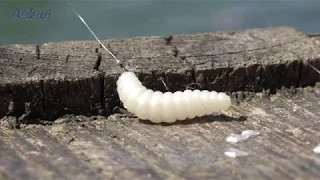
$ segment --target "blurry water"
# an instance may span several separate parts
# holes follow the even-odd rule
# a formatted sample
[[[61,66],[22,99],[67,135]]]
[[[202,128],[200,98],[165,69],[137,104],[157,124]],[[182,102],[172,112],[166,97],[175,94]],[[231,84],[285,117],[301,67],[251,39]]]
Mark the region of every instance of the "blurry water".
[[[273,26],[285,25],[293,27],[300,31],[307,32],[320,32],[320,1],[314,0],[221,0],[76,0],[71,0],[72,4],[91,27],[100,39],[113,38],[125,38],[129,37],[158,35],[162,36],[173,34],[204,32],[209,32],[227,30],[235,30],[249,28],[257,28]],[[65,0],[0,0],[0,44],[25,43],[34,43],[39,44],[51,41],[80,40],[94,40],[92,36],[72,11]],[[51,12],[50,19],[20,19],[16,17],[9,19],[17,8],[29,12],[32,7],[34,12]]]

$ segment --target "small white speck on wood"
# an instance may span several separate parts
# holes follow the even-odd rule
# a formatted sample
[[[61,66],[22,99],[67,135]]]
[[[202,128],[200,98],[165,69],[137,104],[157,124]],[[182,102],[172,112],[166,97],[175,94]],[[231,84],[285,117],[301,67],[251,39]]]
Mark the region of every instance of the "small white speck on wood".
[[[226,138],[227,143],[228,142],[231,143],[236,143],[244,139],[242,135],[236,134],[232,134],[230,135]]]
[[[230,158],[235,158],[239,156],[247,156],[250,154],[246,152],[238,149],[232,148],[227,149],[224,153],[224,154]]]
[[[233,134],[229,135],[226,139],[227,142],[232,143],[236,143],[240,141],[244,140],[252,136],[256,136],[261,134],[260,133],[256,131],[252,130],[245,130],[240,134]]]
[[[314,153],[319,154],[320,152],[320,144],[313,149]]]
[[[240,134],[243,136],[248,138],[248,137],[260,135],[260,133],[256,131],[252,130],[245,130]]]

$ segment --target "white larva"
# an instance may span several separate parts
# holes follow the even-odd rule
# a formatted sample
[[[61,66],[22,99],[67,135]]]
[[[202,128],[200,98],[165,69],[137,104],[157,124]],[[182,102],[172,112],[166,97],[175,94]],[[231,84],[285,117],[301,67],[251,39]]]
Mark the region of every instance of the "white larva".
[[[139,118],[143,120],[149,120],[155,123],[162,123],[160,122],[172,123],[178,120],[192,119],[196,117],[199,117],[228,109],[231,104],[231,98],[223,92],[218,93],[214,91],[210,92],[206,90],[202,91],[198,90],[190,91],[192,90],[185,90],[184,92],[178,91],[174,93],[168,92],[163,93],[159,91],[155,91],[148,89],[144,86],[142,84],[133,72],[124,72],[119,76],[117,83],[117,91],[120,99],[126,109],[130,112],[134,114]]]
[[[121,74],[117,82],[117,91],[120,99],[126,109],[138,117],[143,120],[149,120],[155,123],[159,123],[163,122],[172,123],[178,120],[193,119],[191,118],[199,117],[228,109],[231,105],[231,100],[229,96],[222,92],[218,93],[214,91],[209,92],[208,90],[201,91],[199,90],[185,90],[184,92],[178,91],[173,93],[169,92],[163,93],[159,91],[155,91],[145,88],[133,72],[128,72],[126,71]],[[91,29],[80,15],[72,8],[79,18],[89,30],[102,47],[112,56],[120,67],[124,69],[122,63],[104,46]]]

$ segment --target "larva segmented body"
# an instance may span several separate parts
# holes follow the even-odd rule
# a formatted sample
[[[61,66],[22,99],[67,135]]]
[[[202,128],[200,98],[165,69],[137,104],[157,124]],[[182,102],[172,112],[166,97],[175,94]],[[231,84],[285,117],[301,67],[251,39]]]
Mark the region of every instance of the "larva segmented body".
[[[148,89],[144,86],[133,72],[123,72],[117,82],[117,89],[119,97],[125,107],[129,112],[133,113],[142,120],[149,120],[155,123],[159,123],[163,122],[172,123],[178,120],[193,119],[191,118],[199,117],[228,109],[231,104],[231,100],[229,96],[224,93],[218,93],[214,91],[186,90],[184,92],[178,91],[173,93],[171,92],[167,92],[163,93],[159,91],[155,91]]]
[[[229,96],[224,93],[218,93],[214,91],[210,92],[206,90],[202,91],[198,90],[190,91],[192,90],[185,90],[184,92],[178,91],[174,93],[169,92],[163,93],[159,91],[155,92],[143,86],[134,73],[129,72],[122,73],[117,82],[117,88],[118,94],[125,108],[132,113],[136,114],[140,119],[149,120],[155,123],[165,122],[172,123],[178,120],[184,120],[188,118],[192,119],[193,118],[202,116],[228,109],[231,104],[231,100]],[[114,59],[119,66],[126,71],[121,61],[116,58],[114,54],[107,49],[101,42],[82,17],[73,9],[75,13],[99,43]]]

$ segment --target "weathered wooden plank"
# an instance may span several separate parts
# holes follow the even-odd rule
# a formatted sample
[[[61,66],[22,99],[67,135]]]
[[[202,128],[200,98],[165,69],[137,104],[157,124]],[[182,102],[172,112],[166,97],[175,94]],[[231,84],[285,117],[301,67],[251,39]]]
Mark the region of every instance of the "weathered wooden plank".
[[[59,142],[56,138],[52,136],[45,130],[41,127],[35,127],[33,128],[28,128],[23,130],[23,133],[21,133],[22,138],[24,138],[31,143],[47,158],[49,162],[57,168],[62,174],[64,176],[68,179],[102,179],[96,172],[86,165],[86,163],[82,161],[71,151],[65,146]]]
[[[90,162],[95,168],[100,170],[104,178],[111,179],[113,178],[118,179],[150,179],[148,178],[157,179],[162,179],[166,176],[160,173],[160,175],[146,162],[135,156],[131,153],[124,147],[118,144],[113,142],[111,137],[103,131],[94,128],[94,124],[88,123],[84,127],[80,124],[74,124],[70,126],[66,124],[62,124],[51,128],[51,133],[58,135],[61,134],[61,129],[68,129],[68,134],[76,139],[69,143],[68,144],[69,148],[77,153],[77,154],[86,159],[90,159]],[[91,152],[87,152],[86,148],[90,147]],[[90,128],[91,124],[93,127]]]
[[[169,42],[163,37],[143,37],[128,39],[107,40],[103,41],[124,63],[127,68],[136,72],[147,87],[164,91],[164,87],[158,78],[163,76],[170,91],[182,90],[188,87],[196,87],[203,89],[232,92],[241,91],[249,91],[254,92],[269,89],[272,93],[283,86],[290,87],[297,87],[311,85],[320,80],[320,75],[307,64],[312,64],[320,70],[320,47],[313,39],[290,28],[280,27],[267,29],[252,29],[244,31],[194,34],[174,35]],[[40,46],[32,45],[9,45],[0,47],[0,93],[0,117],[7,115],[21,116],[28,113],[30,118],[54,119],[68,113],[88,115],[94,115],[98,114],[109,115],[114,107],[120,104],[115,88],[115,83],[118,76],[122,71],[115,63],[113,59],[94,41],[77,41],[73,42],[47,43]],[[94,68],[100,60],[102,60],[98,68]],[[15,108],[9,109],[13,103]]]
[[[266,98],[258,94],[250,101],[232,105],[228,112],[231,116],[219,115],[200,118],[171,125],[160,124],[156,125],[119,114],[112,115],[108,118],[102,117],[90,117],[69,115],[59,119],[51,126],[28,126],[18,131],[19,135],[10,130],[0,129],[6,143],[10,145],[10,158],[15,159],[23,158],[24,166],[33,164],[32,168],[42,172],[42,175],[32,174],[38,177],[42,177],[50,171],[54,171],[56,176],[62,175],[68,178],[76,178],[75,174],[85,180],[96,176],[109,179],[125,179],[129,178],[136,179],[315,179],[319,178],[320,158],[312,150],[319,142],[320,137],[319,114],[318,108],[320,100],[320,85],[313,88],[295,89],[294,93],[289,90],[284,89]],[[260,135],[235,144],[229,144],[225,141],[226,137],[232,133],[238,133],[246,129],[252,129],[260,132]],[[226,149],[232,147],[248,152],[248,156],[231,159],[223,154]],[[12,167],[2,171],[6,173],[13,171]],[[43,154],[30,153],[35,150]],[[46,179],[55,179],[48,175]],[[19,155],[11,153],[15,150]],[[45,164],[46,159],[51,165]],[[43,167],[38,166],[43,163]]]
[[[0,177],[3,179],[24,179],[29,180],[38,179],[41,173],[37,173],[36,168],[24,161],[17,153],[1,140],[0,141]]]
[[[0,134],[5,140],[7,144],[11,146],[12,150],[16,151],[24,160],[33,165],[31,166],[38,170],[36,171],[40,171],[45,175],[41,178],[48,179],[46,178],[53,179],[66,179],[66,175],[65,177],[62,172],[58,169],[58,166],[53,165],[51,162],[50,158],[47,158],[43,153],[41,148],[37,148],[34,146],[24,138],[23,138],[18,134],[22,132],[10,131],[2,131]],[[13,159],[16,156],[12,156]]]
[[[153,179],[315,179],[319,178],[320,159],[312,150],[319,142],[320,135],[319,114],[318,108],[320,100],[319,87],[310,89],[299,89],[293,94],[288,90],[283,90],[267,98],[254,97],[250,102],[243,102],[238,105],[234,104],[228,112],[235,117],[230,117],[222,115],[216,116],[211,116],[183,122],[172,125],[155,125],[119,114],[113,115],[106,119],[102,117],[94,119],[82,116],[78,117],[70,116],[63,118],[64,122],[47,127],[50,132],[62,142],[63,142],[82,159],[95,169],[101,168],[100,173],[106,177],[121,179],[131,176],[140,180],[149,177]],[[234,144],[229,144],[225,141],[226,137],[232,133],[238,133],[246,129],[258,130],[262,135]],[[223,154],[226,149],[232,147],[249,152],[249,156],[230,159]],[[70,142],[63,140],[70,136],[74,139]],[[238,118],[239,114],[248,118]]]

